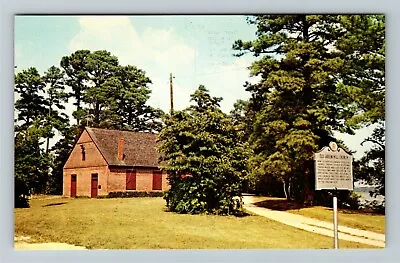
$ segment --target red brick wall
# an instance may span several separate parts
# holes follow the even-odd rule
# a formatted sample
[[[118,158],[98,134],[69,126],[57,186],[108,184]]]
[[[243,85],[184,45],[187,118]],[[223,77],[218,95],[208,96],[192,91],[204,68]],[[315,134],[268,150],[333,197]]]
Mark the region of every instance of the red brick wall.
[[[71,182],[71,174],[77,174],[77,196],[91,196],[91,173],[98,173],[98,184],[101,185],[101,189],[98,189],[98,195],[106,195],[110,192],[126,191],[126,169],[115,169],[113,168],[111,172],[106,162],[86,131],[84,131],[77,142],[64,166],[63,181],[63,196],[70,196]],[[153,169],[142,168],[136,170],[136,191],[152,191]],[[170,189],[167,181],[167,174],[163,171],[162,178],[162,189],[165,190]],[[81,145],[83,145],[85,150],[85,160],[82,160],[82,154]]]
[[[143,168],[139,168],[135,169],[136,171],[136,190],[126,190],[126,169],[118,169],[112,168],[109,175],[108,184],[108,192],[133,191],[148,191],[148,192],[152,191],[153,169]],[[164,171],[162,177],[162,189],[166,191],[169,187],[166,179],[167,175]]]
[[[91,167],[108,165],[99,151],[94,143],[89,136],[86,131],[84,131],[76,144],[73,149],[65,165],[64,164],[64,169],[72,168],[85,167]],[[82,144],[85,150],[85,161],[82,160],[82,153],[81,146]]]
[[[76,196],[86,196],[91,197],[91,176],[94,172],[98,174],[98,183],[101,188],[102,189],[98,189],[98,195],[107,195],[108,181],[107,179],[109,174],[109,170],[107,166],[100,167],[94,167],[76,168],[64,169],[63,178],[63,196],[70,197],[71,181],[71,174],[77,174],[77,180],[76,185],[77,189]]]
[[[115,192],[126,191],[126,169],[111,168],[110,173],[108,179],[108,191],[111,192]]]
[[[101,185],[101,189],[98,189],[98,195],[107,195],[107,179],[109,171],[106,162],[86,131],[84,131],[78,140],[71,153],[64,167],[63,178],[63,196],[70,196],[71,182],[71,174],[77,174],[77,196],[91,196],[91,173],[98,173],[98,184]],[[82,160],[82,152],[81,145],[83,145],[85,150],[85,160]]]

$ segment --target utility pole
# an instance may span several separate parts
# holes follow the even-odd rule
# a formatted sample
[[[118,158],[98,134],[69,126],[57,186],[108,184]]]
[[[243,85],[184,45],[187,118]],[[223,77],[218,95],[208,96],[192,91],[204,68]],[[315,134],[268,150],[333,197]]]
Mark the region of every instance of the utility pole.
[[[170,112],[172,116],[173,112],[173,84],[172,80],[173,78],[172,73],[170,73]]]
[[[51,115],[52,99],[52,94],[50,94],[50,100],[47,120],[47,124],[49,124],[49,120]],[[46,139],[46,155],[49,151],[49,141],[50,137],[48,136]]]

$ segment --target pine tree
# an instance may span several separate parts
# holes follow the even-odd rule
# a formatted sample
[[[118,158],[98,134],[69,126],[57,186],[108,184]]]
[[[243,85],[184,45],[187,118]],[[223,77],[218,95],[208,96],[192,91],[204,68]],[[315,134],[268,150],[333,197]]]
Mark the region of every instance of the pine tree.
[[[63,76],[64,76],[63,72],[58,68],[52,65],[45,74],[43,78],[46,85],[46,91],[47,95],[46,102],[48,108],[48,112],[46,117],[47,125],[46,152],[47,154],[49,151],[49,143],[50,139],[54,137],[55,133],[55,129],[59,131],[66,125],[67,125],[69,121],[68,116],[61,110],[65,110],[65,105],[68,101],[68,94],[63,90],[65,89]]]
[[[249,161],[253,175],[263,176],[267,175],[280,179],[286,187],[285,191],[288,197],[292,196],[299,201],[312,201],[314,180],[313,153],[335,139],[332,131],[346,132],[351,134],[362,124],[370,124],[380,118],[384,103],[381,94],[376,97],[372,94],[384,89],[384,83],[382,67],[384,60],[384,24],[381,16],[321,15],[266,15],[250,18],[249,22],[257,25],[257,39],[253,41],[236,41],[233,46],[239,56],[249,52],[260,58],[251,66],[251,75],[261,76],[261,81],[256,84],[247,83],[246,88],[251,94],[248,111],[255,113],[250,121],[255,124],[248,135],[255,154]],[[372,85],[373,81],[378,81],[378,85]],[[290,186],[292,193],[288,193]]]
[[[76,106],[76,111],[74,111],[73,115],[76,120],[78,125],[80,124],[80,120],[84,118],[85,113],[82,109],[82,104],[84,93],[87,87],[88,75],[86,67],[88,54],[92,53],[88,50],[79,50],[68,56],[62,57],[60,64],[64,71],[66,75],[66,85],[71,87],[72,91],[69,95],[75,99],[74,105]]]
[[[16,129],[17,131],[26,129],[31,126],[35,119],[40,118],[45,115],[46,111],[46,104],[45,99],[43,95],[45,84],[43,79],[40,75],[36,68],[32,67],[15,75],[15,91],[16,95],[15,108],[17,114],[17,118],[15,121],[17,122]]]
[[[27,195],[34,193],[45,193],[47,186],[47,180],[49,175],[50,161],[50,157],[41,147],[43,143],[42,139],[46,137],[47,132],[46,125],[46,111],[48,105],[44,97],[44,91],[45,85],[44,80],[37,70],[32,67],[15,75],[15,86],[16,100],[15,102],[16,118],[14,122],[15,126],[15,150],[14,154],[15,168],[15,206],[25,206],[29,205]]]
[[[163,113],[160,109],[156,109],[148,105],[147,102],[150,97],[151,91],[148,85],[151,84],[151,80],[146,76],[144,71],[132,65],[119,67],[116,76],[112,78],[105,84],[113,91],[110,95],[109,106],[111,124],[114,128],[136,131],[159,131],[161,128],[161,120]]]

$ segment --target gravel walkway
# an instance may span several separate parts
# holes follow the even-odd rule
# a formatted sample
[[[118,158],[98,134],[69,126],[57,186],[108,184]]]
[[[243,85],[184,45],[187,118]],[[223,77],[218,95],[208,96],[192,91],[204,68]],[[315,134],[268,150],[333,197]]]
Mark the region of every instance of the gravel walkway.
[[[261,207],[254,206],[255,201],[254,201],[252,196],[243,196],[244,208],[248,211],[258,215],[263,216],[282,223],[311,232],[332,237],[333,239],[333,222],[331,223],[286,212],[273,210]],[[366,244],[379,247],[385,247],[385,235],[363,230],[342,226],[338,225],[338,230],[339,246],[340,248],[340,240],[344,240]]]

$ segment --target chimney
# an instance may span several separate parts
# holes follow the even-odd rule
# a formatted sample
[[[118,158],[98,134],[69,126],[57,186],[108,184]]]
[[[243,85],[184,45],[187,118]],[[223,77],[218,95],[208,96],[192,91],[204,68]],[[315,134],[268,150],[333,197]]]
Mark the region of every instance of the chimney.
[[[120,137],[118,137],[118,158],[119,160],[123,160],[124,158],[124,139]]]

